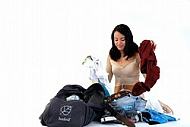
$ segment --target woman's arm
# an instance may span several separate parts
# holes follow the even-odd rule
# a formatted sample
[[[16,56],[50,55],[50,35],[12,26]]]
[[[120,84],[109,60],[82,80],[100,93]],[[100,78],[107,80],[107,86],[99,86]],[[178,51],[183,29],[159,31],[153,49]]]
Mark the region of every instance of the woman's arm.
[[[108,79],[110,83],[111,81],[113,76],[111,63],[110,62],[110,57],[108,55],[107,60],[106,67],[106,71],[108,74]]]
[[[139,64],[139,69],[141,69],[141,60],[138,52],[136,59],[137,59],[138,66]],[[146,73],[142,74],[145,79],[146,79],[146,74],[144,74]]]

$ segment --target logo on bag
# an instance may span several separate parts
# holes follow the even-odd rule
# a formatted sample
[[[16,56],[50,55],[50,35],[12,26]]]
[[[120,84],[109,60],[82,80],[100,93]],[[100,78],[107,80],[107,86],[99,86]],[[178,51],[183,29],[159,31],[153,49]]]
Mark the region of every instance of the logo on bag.
[[[65,105],[61,107],[60,110],[59,116],[58,120],[65,121],[70,121],[71,117],[70,119],[71,115],[72,114],[70,114],[72,110],[72,107],[74,106]]]

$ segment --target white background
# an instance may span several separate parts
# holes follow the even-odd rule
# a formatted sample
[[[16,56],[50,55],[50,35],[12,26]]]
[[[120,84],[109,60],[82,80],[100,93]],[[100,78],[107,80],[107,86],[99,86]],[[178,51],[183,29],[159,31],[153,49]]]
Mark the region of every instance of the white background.
[[[189,71],[190,59],[189,55],[190,43],[190,0],[146,0],[142,1],[138,0],[73,0],[64,1],[66,0],[0,0],[0,91],[0,96],[1,100],[0,113],[1,119],[0,125],[3,127],[15,126],[22,127],[22,126],[33,127],[41,126],[40,122],[38,118],[51,98],[66,84],[79,84],[85,87],[90,85],[88,78],[88,69],[81,65],[84,58],[88,55],[93,55],[101,59],[105,66],[107,56],[111,45],[111,32],[115,26],[121,23],[127,24],[131,29],[134,37],[134,41],[139,45],[144,39],[153,39],[157,45],[156,53],[159,66],[161,70],[160,78],[156,84],[147,95],[155,96],[172,107],[175,113],[180,115],[182,120],[189,119],[188,111],[190,106],[189,91],[190,80]]]

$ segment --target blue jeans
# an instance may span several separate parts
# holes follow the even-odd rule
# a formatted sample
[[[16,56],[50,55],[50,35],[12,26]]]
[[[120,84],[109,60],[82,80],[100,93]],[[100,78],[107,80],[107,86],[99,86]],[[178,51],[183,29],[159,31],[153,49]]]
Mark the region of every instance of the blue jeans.
[[[147,101],[145,100],[140,96],[134,96],[130,94],[131,95],[120,98],[116,100],[116,103],[120,106],[125,110],[135,110],[140,111],[145,109],[145,106]]]

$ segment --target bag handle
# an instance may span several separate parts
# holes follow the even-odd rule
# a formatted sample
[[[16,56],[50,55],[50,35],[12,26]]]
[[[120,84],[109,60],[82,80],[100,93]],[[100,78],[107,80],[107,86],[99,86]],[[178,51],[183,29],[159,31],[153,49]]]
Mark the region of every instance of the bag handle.
[[[105,100],[105,105],[108,111],[110,111],[111,114],[120,121],[123,122],[121,123],[129,127],[135,127],[135,126],[134,122],[129,119],[124,117],[115,111],[109,104],[111,102],[115,100],[116,98],[116,100],[125,96],[129,96],[131,92],[132,91],[125,90],[121,91],[120,91],[111,95],[111,96],[106,99],[108,100]]]

